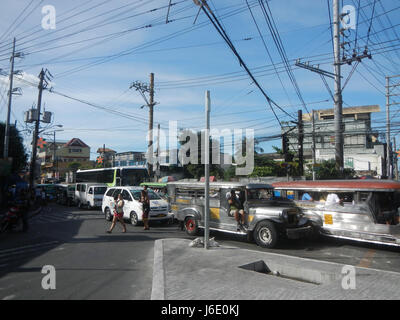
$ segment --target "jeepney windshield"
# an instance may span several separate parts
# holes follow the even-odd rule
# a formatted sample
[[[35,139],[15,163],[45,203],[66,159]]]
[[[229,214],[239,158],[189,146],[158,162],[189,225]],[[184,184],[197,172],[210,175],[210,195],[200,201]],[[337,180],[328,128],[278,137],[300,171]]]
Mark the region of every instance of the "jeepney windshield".
[[[273,189],[257,188],[253,188],[255,189],[248,189],[247,192],[247,200],[271,200],[274,198]]]

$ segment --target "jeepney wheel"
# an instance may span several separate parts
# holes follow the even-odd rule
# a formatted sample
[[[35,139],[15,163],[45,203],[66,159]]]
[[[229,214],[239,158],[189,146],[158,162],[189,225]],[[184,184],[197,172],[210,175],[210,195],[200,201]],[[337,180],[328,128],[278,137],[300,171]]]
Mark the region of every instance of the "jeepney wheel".
[[[138,220],[137,214],[135,212],[131,212],[130,217],[130,223],[134,226],[138,226],[139,223]]]
[[[198,225],[196,219],[192,217],[189,217],[185,219],[185,229],[187,234],[191,236],[194,236],[198,234]]]
[[[267,248],[271,248],[275,247],[278,241],[278,234],[276,229],[273,223],[269,221],[261,221],[257,226],[254,232],[254,238],[257,244],[262,247]]]
[[[110,209],[107,207],[105,210],[105,218],[107,221],[111,221],[112,219],[112,217]]]

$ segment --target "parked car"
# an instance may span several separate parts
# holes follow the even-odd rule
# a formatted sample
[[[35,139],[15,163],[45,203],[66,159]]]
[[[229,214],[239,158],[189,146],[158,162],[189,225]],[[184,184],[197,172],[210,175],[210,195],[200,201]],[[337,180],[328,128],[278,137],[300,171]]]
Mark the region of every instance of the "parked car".
[[[105,215],[105,220],[111,221],[112,219],[114,198],[121,193],[125,203],[123,209],[124,213],[123,217],[131,222],[132,225],[138,225],[143,221],[142,216],[143,215],[142,204],[140,201],[140,194],[143,189],[142,187],[133,187],[126,186],[122,187],[114,187],[108,188],[103,198],[102,206],[102,210]],[[150,207],[149,220],[152,221],[169,222],[172,216],[169,213],[169,207],[168,202],[164,200],[152,190],[148,190],[148,192],[150,203]]]
[[[82,183],[77,183],[75,190],[75,202],[78,207],[81,208],[85,207],[89,209],[101,207],[102,205],[103,196],[107,189],[107,186],[104,184]]]

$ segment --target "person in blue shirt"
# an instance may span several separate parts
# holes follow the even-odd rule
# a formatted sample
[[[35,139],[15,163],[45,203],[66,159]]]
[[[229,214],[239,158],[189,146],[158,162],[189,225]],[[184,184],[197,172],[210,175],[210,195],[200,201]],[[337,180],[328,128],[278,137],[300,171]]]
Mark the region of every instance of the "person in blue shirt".
[[[301,200],[304,201],[313,201],[313,199],[310,194],[306,192],[306,193],[303,194]]]

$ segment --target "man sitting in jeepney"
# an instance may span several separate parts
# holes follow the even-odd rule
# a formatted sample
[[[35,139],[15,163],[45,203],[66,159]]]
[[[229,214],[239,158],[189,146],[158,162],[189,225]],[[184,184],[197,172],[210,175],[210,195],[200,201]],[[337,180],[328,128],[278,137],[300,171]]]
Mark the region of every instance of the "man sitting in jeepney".
[[[243,207],[243,205],[236,195],[236,191],[232,189],[227,195],[227,200],[228,200],[230,216],[234,216],[237,223],[237,231],[240,231],[244,229],[245,221],[245,215]]]
[[[337,204],[342,205],[343,203],[343,199],[340,199],[338,195],[335,193],[329,193],[326,199],[325,206],[328,206]]]

